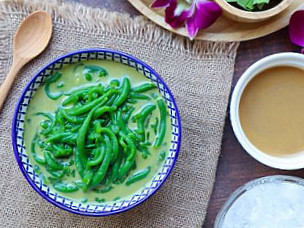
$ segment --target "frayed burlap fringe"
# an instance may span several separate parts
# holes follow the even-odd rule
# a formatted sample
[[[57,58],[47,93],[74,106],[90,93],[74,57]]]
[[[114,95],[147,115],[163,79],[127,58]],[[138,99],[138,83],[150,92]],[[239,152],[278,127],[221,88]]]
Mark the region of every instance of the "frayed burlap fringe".
[[[191,41],[180,36],[176,36],[171,33],[164,30],[151,22],[148,23],[141,15],[132,19],[128,14],[114,13],[109,14],[107,10],[94,9],[75,3],[65,3],[61,1],[51,0],[47,2],[39,0],[4,0],[2,5],[0,7],[0,16],[6,13],[22,12],[28,14],[38,9],[45,10],[51,14],[56,22],[62,23],[68,25],[83,28],[97,32],[101,29],[114,36],[119,36],[132,37],[134,41],[139,43],[143,41],[151,43],[155,45],[162,45],[165,47],[173,48],[179,51],[183,54],[189,54],[193,58],[200,58],[209,54],[222,54],[224,49],[228,55],[233,55],[238,47],[237,43],[215,42],[217,43],[211,42]]]

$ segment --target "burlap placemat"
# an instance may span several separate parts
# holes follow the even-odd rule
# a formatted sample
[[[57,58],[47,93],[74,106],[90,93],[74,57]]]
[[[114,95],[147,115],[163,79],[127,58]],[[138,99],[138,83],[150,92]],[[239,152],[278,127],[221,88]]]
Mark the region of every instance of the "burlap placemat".
[[[142,17],[131,18],[127,15],[112,13],[103,10],[87,8],[81,5],[75,4],[58,3],[51,1],[44,2],[36,0],[30,1],[13,0],[0,2],[0,83],[4,80],[12,60],[12,41],[16,28],[23,18],[34,10],[43,9],[51,13],[53,17],[54,27],[53,36],[49,46],[45,52],[22,70],[11,91],[0,117],[0,227],[138,227],[197,227],[202,226],[206,213],[207,204],[212,190],[220,148],[225,117],[233,72],[237,43],[230,43],[190,42],[182,38],[173,36]],[[38,69],[55,57],[73,50],[88,47],[102,47],[116,49],[129,53],[150,64],[164,79],[174,94],[180,109],[183,133],[182,146],[177,164],[171,176],[157,194],[143,204],[128,212],[113,216],[100,218],[82,217],[64,211],[48,203],[32,190],[20,172],[14,157],[11,142],[11,121],[16,102],[24,86]]]

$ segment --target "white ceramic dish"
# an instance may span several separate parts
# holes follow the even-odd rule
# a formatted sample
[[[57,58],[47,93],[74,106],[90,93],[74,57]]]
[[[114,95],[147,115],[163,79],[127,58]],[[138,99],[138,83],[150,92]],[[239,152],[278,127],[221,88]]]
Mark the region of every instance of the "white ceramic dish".
[[[238,140],[244,149],[254,158],[260,162],[268,166],[275,168],[287,170],[292,170],[304,168],[304,151],[292,155],[280,156],[282,157],[268,155],[257,148],[249,141],[244,132],[241,126],[239,115],[239,105],[242,94],[246,86],[251,79],[261,72],[269,68],[280,66],[293,66],[299,68],[304,69],[304,55],[295,53],[286,52],[286,53],[275,54],[264,58],[255,63],[246,70],[241,77],[236,85],[232,95],[230,109],[230,117],[233,129],[236,136]]]

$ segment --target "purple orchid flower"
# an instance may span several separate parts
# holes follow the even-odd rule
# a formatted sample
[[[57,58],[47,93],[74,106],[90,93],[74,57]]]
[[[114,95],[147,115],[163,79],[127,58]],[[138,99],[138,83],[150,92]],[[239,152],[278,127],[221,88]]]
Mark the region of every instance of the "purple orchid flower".
[[[291,42],[297,45],[303,47],[302,52],[304,55],[304,10],[300,10],[300,11],[295,12],[292,16],[290,20],[289,29],[289,34]]]
[[[213,24],[222,13],[222,10],[217,3],[206,0],[187,0],[183,1],[173,0],[157,0],[152,3],[151,7],[156,8],[161,8],[165,7],[165,21],[173,28],[178,28],[185,24],[187,29],[188,35],[191,40],[197,35],[198,30],[207,28]]]
[[[151,6],[153,8],[159,8],[168,7],[170,4],[171,0],[157,0],[153,2]]]

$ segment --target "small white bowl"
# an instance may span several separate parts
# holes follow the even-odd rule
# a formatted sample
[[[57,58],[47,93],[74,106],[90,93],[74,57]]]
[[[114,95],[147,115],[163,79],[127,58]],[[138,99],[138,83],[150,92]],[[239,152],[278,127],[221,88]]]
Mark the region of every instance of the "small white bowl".
[[[232,95],[230,109],[230,116],[232,127],[237,138],[239,142],[246,151],[250,155],[258,161],[268,166],[275,168],[287,170],[292,170],[304,168],[304,151],[295,154],[283,156],[272,156],[267,154],[260,150],[251,143],[245,134],[243,130],[240,122],[239,113],[239,105],[242,94],[249,81],[261,72],[267,69],[278,66],[291,66],[299,68],[304,70],[304,54],[291,53],[287,52],[285,53],[275,54],[264,58],[258,61],[248,68],[243,74],[236,85]]]

